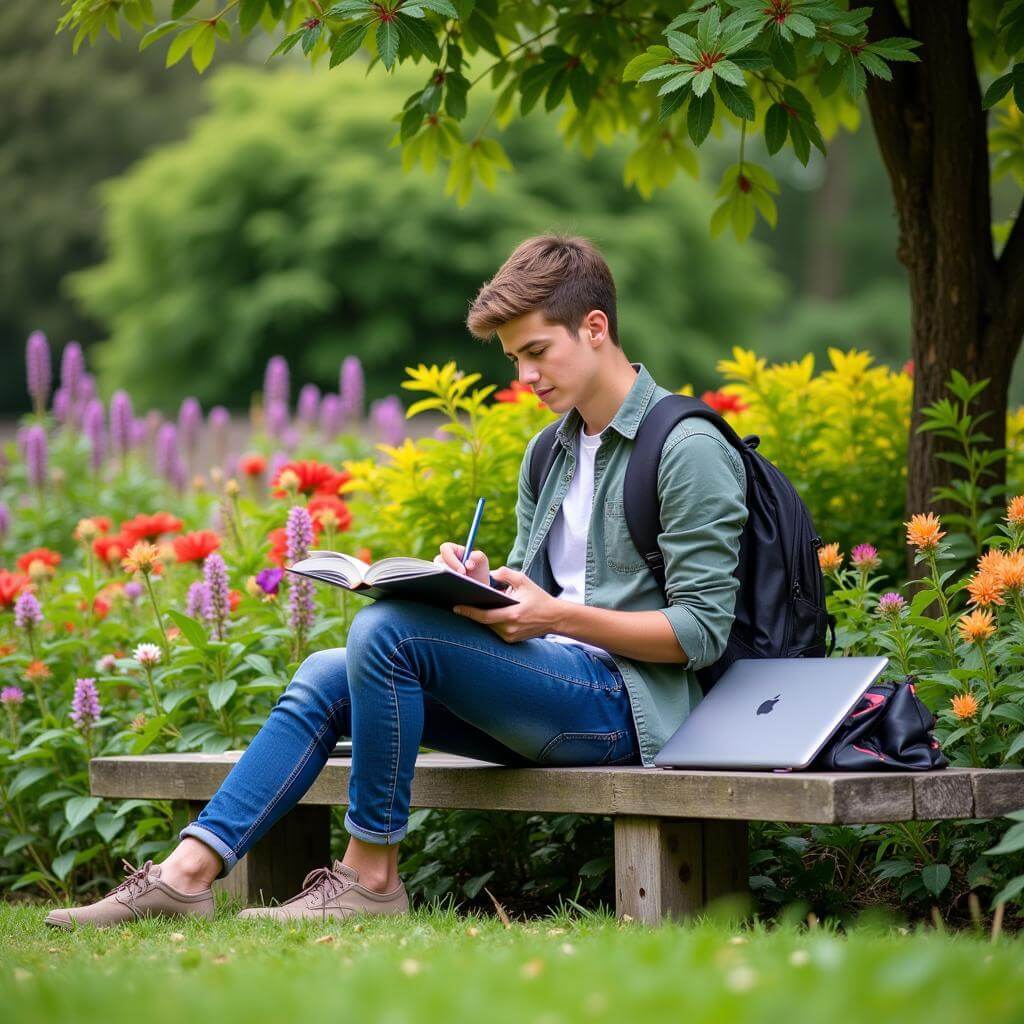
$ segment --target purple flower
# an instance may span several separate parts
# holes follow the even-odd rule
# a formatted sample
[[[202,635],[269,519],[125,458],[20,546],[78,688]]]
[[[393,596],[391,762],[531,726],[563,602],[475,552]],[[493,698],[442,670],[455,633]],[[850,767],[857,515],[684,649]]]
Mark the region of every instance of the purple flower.
[[[906,604],[904,598],[897,592],[890,591],[882,595],[878,600],[877,611],[882,616],[894,619],[899,618]]]
[[[400,445],[406,433],[404,412],[400,400],[395,396],[389,396],[373,403],[371,407],[370,416],[371,423],[378,433],[383,443],[394,446]]]
[[[74,694],[70,716],[71,720],[82,730],[87,730],[96,724],[100,717],[101,711],[95,677],[76,678]]]
[[[37,330],[29,335],[26,345],[26,362],[28,391],[33,400],[35,411],[40,414],[45,410],[50,394],[52,380],[51,353],[45,334]]]
[[[137,448],[141,447],[145,444],[150,431],[148,419],[144,417],[136,418],[132,417],[130,425],[128,440],[130,448]]]
[[[265,409],[265,425],[267,434],[274,438],[280,438],[288,426],[289,420],[289,413],[287,403],[274,399],[267,402]]]
[[[297,415],[300,421],[307,427],[312,427],[316,422],[320,401],[320,389],[316,384],[307,383],[300,390],[297,402]]]
[[[130,602],[134,603],[139,600],[143,593],[143,585],[136,581],[130,581],[124,584],[123,592],[125,596]]]
[[[256,583],[265,594],[272,595],[277,595],[284,574],[284,570],[279,568],[265,568],[255,575]]]
[[[46,484],[48,464],[48,450],[47,435],[45,429],[40,426],[33,426],[26,429],[23,436],[24,454],[26,465],[27,474],[30,484],[41,489]]]
[[[93,374],[89,373],[83,373],[79,394],[80,401],[83,405],[97,396],[95,378]]]
[[[19,594],[16,600],[14,608],[14,619],[16,627],[23,630],[30,631],[44,618],[38,600],[33,592],[26,590]]]
[[[281,356],[277,355],[272,357],[268,362],[265,371],[263,393],[264,405],[268,406],[273,402],[280,402],[287,408],[290,394],[289,371],[287,361]]]
[[[7,706],[11,706],[21,704],[24,700],[24,693],[22,689],[16,686],[7,686],[0,689],[0,704]]]
[[[134,442],[133,432],[134,418],[131,400],[128,394],[122,390],[116,390],[110,399],[110,430],[112,446],[115,452],[120,455],[127,454]]]
[[[268,462],[267,473],[267,478],[272,480],[283,465],[289,461],[289,456],[285,452],[278,450],[272,454]]]
[[[280,443],[283,449],[290,453],[296,449],[301,439],[298,431],[293,426],[289,426],[284,429],[280,436]]]
[[[70,398],[67,393],[63,388],[57,388],[53,396],[53,402],[52,409],[55,420],[59,423],[64,424],[69,420],[71,413],[71,405]]]
[[[203,417],[200,405],[196,398],[190,396],[183,400],[179,409],[178,420],[178,434],[182,445],[189,453],[194,453],[199,443]]]
[[[214,431],[223,431],[227,429],[230,424],[230,414],[227,408],[222,405],[216,405],[210,409],[207,420],[209,428]]]
[[[68,395],[72,405],[76,405],[81,397],[81,391],[85,366],[83,353],[80,344],[76,341],[70,341],[63,349],[61,360],[61,386]]]
[[[203,581],[195,581],[190,585],[187,597],[186,613],[190,618],[200,619],[204,618],[207,601],[207,595],[206,586]]]
[[[11,513],[6,503],[0,501],[0,539],[3,539],[9,531],[11,524]]]
[[[204,584],[206,601],[203,616],[211,627],[215,639],[223,641],[230,612],[229,585],[227,567],[222,557],[215,552],[207,556],[204,562]]]
[[[343,362],[339,377],[339,390],[343,412],[346,421],[361,419],[363,415],[364,393],[364,376],[362,366],[358,357],[350,355]]]
[[[173,482],[177,457],[178,432],[176,425],[169,423],[165,423],[159,429],[156,436],[154,461],[157,472],[167,480]]]
[[[294,562],[307,557],[309,545],[314,541],[314,530],[312,520],[305,506],[295,506],[289,511],[286,523],[286,553],[289,561]]]
[[[107,445],[105,415],[105,410],[102,400],[93,398],[86,405],[83,417],[83,431],[90,445],[90,463],[93,470],[100,470],[105,457]]]
[[[340,431],[342,426],[342,407],[340,397],[332,393],[324,396],[319,409],[319,428],[324,438],[329,441],[333,440]]]

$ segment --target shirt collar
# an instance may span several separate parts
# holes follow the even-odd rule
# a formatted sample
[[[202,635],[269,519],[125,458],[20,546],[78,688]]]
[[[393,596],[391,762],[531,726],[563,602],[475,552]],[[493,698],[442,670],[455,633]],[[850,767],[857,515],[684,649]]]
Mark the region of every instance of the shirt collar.
[[[630,440],[634,439],[638,429],[647,411],[657,386],[653,378],[641,362],[630,364],[637,372],[636,378],[625,398],[608,426]],[[565,416],[557,431],[557,435],[564,446],[573,451],[575,437],[583,424],[582,416],[574,406]]]

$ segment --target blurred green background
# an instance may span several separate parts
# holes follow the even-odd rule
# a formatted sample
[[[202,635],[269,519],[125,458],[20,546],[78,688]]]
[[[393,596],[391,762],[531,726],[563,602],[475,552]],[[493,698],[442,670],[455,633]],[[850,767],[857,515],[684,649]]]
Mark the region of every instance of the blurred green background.
[[[407,73],[365,75],[360,65],[310,72],[298,59],[266,69],[263,54],[238,48],[200,79],[186,62],[165,71],[159,44],[143,54],[105,39],[71,58],[69,35],[53,35],[53,18],[30,0],[4,0],[0,19],[0,154],[0,413],[9,416],[28,408],[22,367],[25,338],[41,328],[56,350],[72,337],[85,344],[103,396],[124,385],[140,405],[173,410],[186,394],[244,410],[271,354],[286,354],[296,383],[311,381],[335,391],[340,360],[353,353],[363,361],[369,400],[395,392],[407,364],[451,359],[499,384],[511,375],[497,345],[481,345],[465,331],[464,315],[476,291],[523,236],[549,230],[578,231],[602,245],[617,278],[623,347],[672,389],[691,382],[699,391],[719,383],[714,363],[738,344],[776,360],[832,346],[867,348],[895,367],[907,359],[909,314],[905,277],[895,257],[896,227],[888,184],[869,129],[833,140],[829,162],[769,161],[783,185],[777,231],[763,228],[749,244],[709,236],[710,189],[684,175],[649,202],[621,184],[629,140],[587,158],[562,148],[551,121],[538,111],[512,125],[504,142],[516,167],[491,194],[479,188],[464,209],[444,195],[442,172],[402,171],[391,119],[410,90]],[[709,183],[735,155],[732,139],[710,140],[701,153]],[[483,92],[475,100],[477,115],[487,109]]]

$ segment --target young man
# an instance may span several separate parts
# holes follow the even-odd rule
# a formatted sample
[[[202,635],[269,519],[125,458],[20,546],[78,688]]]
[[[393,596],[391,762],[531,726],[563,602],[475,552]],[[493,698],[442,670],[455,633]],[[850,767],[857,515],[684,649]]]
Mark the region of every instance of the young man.
[[[744,470],[739,457],[710,423],[685,420],[668,436],[657,473],[667,588],[663,593],[630,539],[623,508],[623,478],[637,428],[651,406],[668,392],[639,364],[630,364],[619,343],[614,282],[605,260],[588,240],[543,235],[523,242],[473,301],[467,325],[478,339],[496,335],[519,376],[554,412],[567,414],[557,433],[558,453],[538,495],[531,493],[528,470],[536,436],[527,448],[519,474],[516,541],[506,564],[492,573],[519,602],[499,611],[457,607],[454,613],[404,601],[380,601],[362,608],[353,620],[347,647],[320,651],[305,660],[249,747],[199,817],[180,832],[181,843],[162,864],[145,864],[96,905],[51,912],[46,922],[65,928],[88,922],[105,926],[145,914],[213,914],[211,882],[224,874],[311,786],[341,734],[353,737],[352,769],[345,824],[351,837],[343,860],[312,872],[303,891],[278,907],[245,909],[243,917],[340,919],[359,912],[402,913],[409,905],[397,871],[398,845],[406,833],[414,765],[419,745],[508,765],[652,764],[654,756],[701,696],[693,671],[718,659],[732,624],[740,533],[746,519]],[[473,550],[463,571],[460,544],[444,543],[437,559],[484,582],[492,581],[487,554]]]

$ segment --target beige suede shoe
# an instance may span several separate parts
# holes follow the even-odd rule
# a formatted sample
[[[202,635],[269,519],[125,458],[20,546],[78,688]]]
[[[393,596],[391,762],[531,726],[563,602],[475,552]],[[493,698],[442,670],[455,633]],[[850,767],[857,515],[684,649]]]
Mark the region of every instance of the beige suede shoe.
[[[148,917],[167,917],[198,916],[210,919],[214,914],[214,898],[212,889],[208,888],[194,894],[183,893],[160,881],[160,867],[149,860],[137,870],[128,861],[123,861],[129,876],[99,901],[91,905],[53,910],[45,918],[45,925],[66,929],[73,929],[79,926],[107,927]]]
[[[358,872],[334,860],[333,867],[316,869],[308,874],[299,893],[278,906],[248,908],[237,914],[239,918],[267,918],[289,922],[298,919],[311,919],[325,922],[329,920],[343,920],[358,914],[406,914],[409,907],[407,893],[401,881],[392,892],[381,894],[360,885]]]

